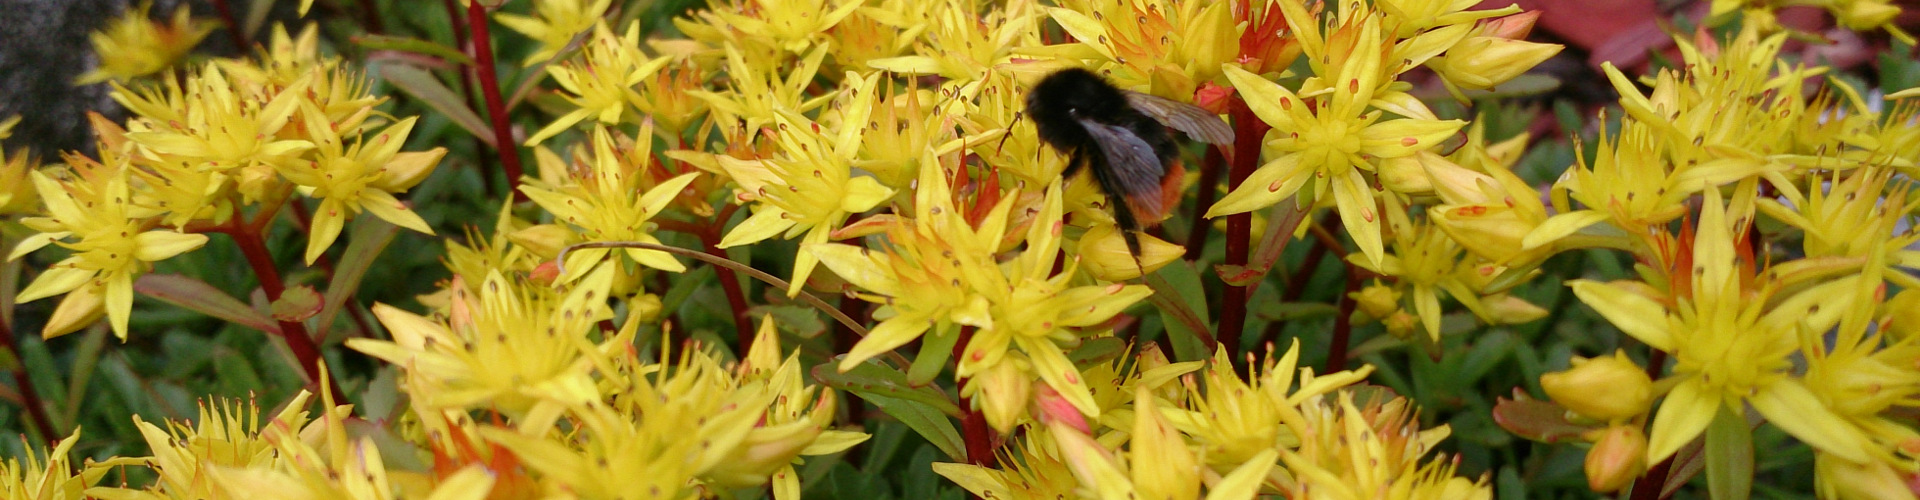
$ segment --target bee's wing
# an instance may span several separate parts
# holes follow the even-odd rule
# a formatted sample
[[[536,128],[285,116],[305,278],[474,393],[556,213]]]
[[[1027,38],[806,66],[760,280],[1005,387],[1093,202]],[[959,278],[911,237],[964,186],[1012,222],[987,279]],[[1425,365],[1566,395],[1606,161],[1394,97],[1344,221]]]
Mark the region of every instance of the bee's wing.
[[[1127,128],[1086,119],[1077,120],[1097,142],[1106,161],[1104,167],[1096,162],[1093,166],[1096,179],[1114,204],[1139,203],[1155,212],[1160,210],[1158,192],[1164,168],[1153,148]]]
[[[1219,145],[1233,144],[1235,135],[1233,129],[1216,115],[1196,106],[1139,92],[1127,91],[1125,93],[1131,106],[1165,125],[1178,130],[1199,141]]]

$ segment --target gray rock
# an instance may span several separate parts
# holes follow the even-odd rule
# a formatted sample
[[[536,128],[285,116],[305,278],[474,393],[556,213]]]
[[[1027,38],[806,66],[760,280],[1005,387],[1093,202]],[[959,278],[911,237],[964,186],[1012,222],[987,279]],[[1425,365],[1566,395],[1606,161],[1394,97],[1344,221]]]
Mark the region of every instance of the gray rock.
[[[105,84],[74,86],[72,81],[98,64],[87,36],[126,8],[126,0],[0,0],[0,118],[19,115],[23,118],[5,144],[9,154],[23,153],[56,159],[59,151],[74,150],[91,155],[93,151],[93,135],[86,118],[87,111],[98,111],[119,122],[124,111],[108,97],[110,87]]]

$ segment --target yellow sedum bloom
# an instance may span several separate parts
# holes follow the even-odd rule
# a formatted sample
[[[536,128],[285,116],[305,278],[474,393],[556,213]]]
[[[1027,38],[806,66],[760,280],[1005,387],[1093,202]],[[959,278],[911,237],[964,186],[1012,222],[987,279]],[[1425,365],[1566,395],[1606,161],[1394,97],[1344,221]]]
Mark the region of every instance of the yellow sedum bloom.
[[[717,246],[724,248],[754,243],[778,236],[789,239],[803,235],[801,246],[822,243],[852,215],[873,209],[894,195],[895,191],[882,185],[872,176],[853,176],[851,164],[857,152],[870,101],[855,98],[854,104],[843,110],[843,127],[831,133],[824,132],[821,126],[790,111],[777,116],[779,153],[776,158],[750,161],[721,156],[718,163],[739,186],[738,200],[754,202],[753,215],[731,229]],[[819,261],[809,251],[796,254],[793,274],[787,295],[796,296]],[[878,74],[865,79],[857,93],[871,92]]]
[[[197,44],[215,29],[215,23],[192,20],[188,4],[179,4],[167,24],[150,20],[151,0],[147,0],[125,11],[122,16],[114,19],[104,30],[89,35],[93,49],[100,59],[99,66],[77,78],[74,84],[84,85],[108,81],[127,81],[161,72],[185,58]]]
[[[523,59],[523,66],[530,67],[554,58],[569,46],[578,36],[595,27],[611,4],[611,0],[537,0],[533,2],[536,16],[525,16],[501,12],[494,16],[498,22],[539,42],[541,47]]]
[[[643,101],[636,87],[667,64],[671,58],[665,56],[649,59],[639,51],[639,22],[635,21],[628,26],[624,34],[616,37],[604,23],[595,25],[593,34],[587,43],[578,62],[571,61],[547,68],[547,73],[570,94],[564,98],[577,108],[557,118],[527,139],[525,146],[536,145],[589,118],[593,118],[603,125],[619,124],[624,118],[638,116],[632,107],[640,106]]]
[[[1751,284],[1753,277],[1740,271],[1734,234],[1751,216],[1751,208],[1725,207],[1717,191],[1708,190],[1690,255],[1680,272],[1692,275],[1688,280],[1676,282],[1676,303],[1668,306],[1624,286],[1579,279],[1569,283],[1575,295],[1626,333],[1656,349],[1672,353],[1676,362],[1662,386],[1670,387],[1654,417],[1647,452],[1648,463],[1659,463],[1702,433],[1720,412],[1742,413],[1749,405],[1773,424],[1816,449],[1859,463],[1868,460],[1868,439],[1817,398],[1802,379],[1791,374],[1794,353],[1805,337],[1827,329],[1832,323],[1808,319],[1808,307],[1822,295],[1822,288],[1811,288],[1774,306],[1775,284]]]
[[[104,467],[88,467],[76,473],[69,457],[73,447],[79,441],[80,429],[76,428],[72,434],[56,442],[52,449],[39,451],[22,436],[22,445],[26,450],[24,457],[10,457],[0,460],[0,498],[8,499],[63,500],[80,500],[94,497],[90,487],[111,471]]]
[[[567,231],[577,231],[582,241],[631,241],[659,244],[649,220],[660,215],[670,202],[700,174],[693,173],[682,174],[647,188],[648,169],[652,164],[651,125],[643,125],[640,135],[643,139],[630,150],[616,152],[616,140],[607,128],[597,125],[591,135],[592,154],[586,160],[590,170],[573,173],[558,186],[532,178],[520,188],[530,199],[555,217],[555,226],[564,224]],[[666,252],[643,249],[584,248],[569,252],[563,268],[570,274],[561,278],[568,280],[578,279],[617,252],[646,267],[674,272],[685,272],[685,267]]]
[[[1315,200],[1331,191],[1343,224],[1368,261],[1379,266],[1385,254],[1378,201],[1366,174],[1376,170],[1373,159],[1404,157],[1433,147],[1465,125],[1462,121],[1413,118],[1382,120],[1383,111],[1368,109],[1381,78],[1379,66],[1379,28],[1373,23],[1362,23],[1353,45],[1338,50],[1355,50],[1340,72],[1326,77],[1339,83],[1330,85],[1330,95],[1315,96],[1312,104],[1274,82],[1237,68],[1227,67],[1226,76],[1243,95],[1252,111],[1273,128],[1265,142],[1265,150],[1278,155],[1254,172],[1236,189],[1221,198],[1207,213],[1207,218],[1246,212],[1271,206],[1307,187]]]
[[[393,341],[350,339],[346,346],[406,369],[408,390],[432,409],[460,409],[490,407],[514,416],[526,428],[546,428],[570,405],[599,398],[591,374],[602,349],[611,349],[623,339],[609,338],[599,347],[585,337],[596,321],[612,317],[604,302],[613,279],[613,268],[602,266],[562,293],[494,273],[487,276],[475,295],[455,277],[451,310],[446,321],[430,319],[381,303],[371,309],[393,336]]]
[[[408,117],[371,136],[357,137],[350,147],[337,135],[319,108],[303,101],[301,112],[315,148],[306,163],[276,163],[277,171],[306,195],[321,200],[313,215],[305,255],[306,262],[311,264],[336,240],[348,220],[364,210],[395,225],[430,235],[434,232],[421,218],[393,195],[405,191],[425,179],[447,151],[441,147],[419,152],[399,152],[418,118]]]
[[[50,318],[42,334],[46,339],[72,332],[92,321],[104,310],[117,337],[124,341],[132,308],[134,279],[151,269],[151,263],[202,247],[208,240],[207,236],[164,230],[148,230],[148,224],[128,216],[133,209],[127,181],[110,171],[79,170],[83,179],[62,182],[38,171],[31,173],[33,183],[45,204],[48,216],[23,219],[24,224],[40,233],[21,241],[8,258],[14,260],[54,242],[75,254],[55,264],[19,293],[18,301],[23,303],[59,294],[67,294]]]

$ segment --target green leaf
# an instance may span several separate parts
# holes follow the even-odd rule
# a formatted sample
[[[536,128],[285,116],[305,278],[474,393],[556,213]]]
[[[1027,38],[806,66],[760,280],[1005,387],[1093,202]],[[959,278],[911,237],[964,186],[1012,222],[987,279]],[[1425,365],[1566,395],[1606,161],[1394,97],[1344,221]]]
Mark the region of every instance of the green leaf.
[[[1212,336],[1205,292],[1198,274],[1189,262],[1177,260],[1145,279],[1146,283],[1154,293],[1147,298],[1161,313],[1163,323],[1174,349],[1175,361],[1207,360],[1211,353],[1208,347],[1216,343]]]
[[[964,414],[956,403],[934,385],[915,387],[908,383],[907,375],[895,369],[882,366],[875,360],[869,360],[844,373],[835,370],[843,356],[837,356],[830,362],[817,365],[812,370],[813,378],[826,386],[854,393],[865,399],[876,396],[915,402],[949,416],[957,418]]]
[[[875,405],[922,436],[954,461],[966,461],[965,449],[959,433],[947,416],[928,405],[916,401],[894,398],[871,393],[861,395],[862,399]]]
[[[316,327],[323,331],[328,330],[347,300],[355,295],[372,264],[397,235],[399,228],[377,217],[356,217],[350,233],[347,246],[335,268],[324,297],[324,304],[317,317]]]
[[[1281,257],[1299,225],[1310,211],[1310,207],[1306,209],[1299,208],[1296,194],[1276,204],[1268,212],[1266,230],[1258,248],[1250,257],[1248,264],[1244,266],[1230,265],[1220,265],[1215,268],[1217,274],[1230,286],[1246,286],[1260,281],[1265,278],[1275,262]]]
[[[444,84],[429,71],[412,65],[389,61],[375,66],[381,77],[405,93],[419,99],[429,107],[439,112],[483,142],[497,149],[498,145],[488,123],[473,111],[462,97]]]
[[[1754,454],[1752,428],[1744,417],[1732,411],[1720,411],[1709,426],[1705,436],[1705,454],[1707,481],[1710,498],[1714,500],[1744,500],[1750,498],[1754,476]]]
[[[296,285],[285,289],[278,300],[274,300],[269,306],[272,317],[277,321],[290,322],[301,322],[318,314],[322,305],[321,296],[311,287],[303,285]]]
[[[250,307],[209,284],[194,278],[172,274],[150,274],[142,275],[135,283],[135,290],[141,294],[184,308],[278,336],[280,329],[274,320],[267,315]]]
[[[1495,423],[1517,436],[1542,443],[1553,443],[1579,440],[1581,435],[1590,430],[1597,429],[1599,425],[1582,425],[1569,422],[1566,417],[1568,412],[1564,407],[1552,402],[1532,399],[1523,392],[1516,391],[1513,399],[1499,398],[1492,412]]]
[[[951,359],[953,350],[960,336],[955,329],[936,327],[922,336],[922,344],[907,373],[906,382],[913,387],[927,386],[941,373]]]
[[[472,59],[460,51],[431,41],[407,37],[384,35],[361,35],[352,38],[352,43],[371,50],[389,50],[405,52],[435,57],[454,63],[465,65],[473,64]]]
[[[1468,351],[1459,364],[1455,376],[1447,378],[1458,387],[1471,387],[1511,354],[1518,339],[1508,331],[1501,330],[1483,335],[1475,341],[1472,349]]]
[[[1068,358],[1076,366],[1084,369],[1095,364],[1109,361],[1126,353],[1127,341],[1114,337],[1104,337],[1084,340],[1079,347],[1068,353]]]
[[[816,338],[827,330],[827,324],[820,319],[818,310],[801,304],[783,304],[779,305],[758,305],[749,308],[749,315],[755,319],[769,314],[774,318],[776,326],[781,333],[804,339]]]

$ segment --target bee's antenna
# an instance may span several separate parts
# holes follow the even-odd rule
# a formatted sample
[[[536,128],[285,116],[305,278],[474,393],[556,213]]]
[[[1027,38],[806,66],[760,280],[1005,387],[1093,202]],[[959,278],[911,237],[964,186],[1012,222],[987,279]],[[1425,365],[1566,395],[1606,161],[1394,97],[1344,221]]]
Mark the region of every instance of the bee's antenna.
[[[1000,154],[1003,150],[1004,144],[1012,135],[1012,130],[1024,117],[1024,112],[1016,112],[1013,120],[1008,126],[1006,131],[996,147],[996,154]]]

